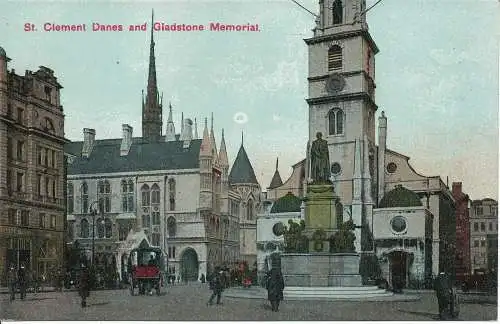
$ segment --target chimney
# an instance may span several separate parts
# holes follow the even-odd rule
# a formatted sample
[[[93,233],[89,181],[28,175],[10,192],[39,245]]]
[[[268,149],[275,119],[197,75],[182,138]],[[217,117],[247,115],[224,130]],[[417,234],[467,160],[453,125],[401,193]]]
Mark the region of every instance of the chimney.
[[[85,128],[83,130],[84,136],[84,140],[82,150],[82,157],[88,158],[90,155],[95,145],[95,129]]]
[[[120,150],[120,156],[124,156],[128,155],[132,142],[132,135],[133,129],[130,125],[126,124],[122,124],[123,135]]]
[[[452,185],[452,195],[455,197],[462,193],[462,182],[453,182]]]
[[[180,140],[184,141],[183,146],[183,148],[188,148],[193,138],[193,123],[191,119],[187,118],[184,121],[181,135]]]

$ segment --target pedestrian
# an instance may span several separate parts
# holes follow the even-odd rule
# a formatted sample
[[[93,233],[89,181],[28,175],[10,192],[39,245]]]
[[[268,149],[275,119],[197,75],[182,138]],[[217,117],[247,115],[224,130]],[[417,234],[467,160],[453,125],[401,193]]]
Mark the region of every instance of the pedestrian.
[[[212,290],[212,294],[207,304],[208,305],[212,305],[213,303],[214,298],[217,297],[217,304],[222,304],[221,301],[221,295],[223,291],[223,284],[222,272],[220,269],[216,268],[215,272],[211,277],[209,283],[209,289]]]
[[[27,282],[27,277],[26,270],[24,264],[21,264],[21,265],[18,271],[17,278],[19,288],[20,292],[20,299],[23,300],[24,300],[26,296]]]
[[[439,316],[440,320],[446,320],[450,314],[451,310],[450,307],[451,295],[452,295],[451,291],[452,287],[449,276],[445,272],[441,272],[436,277],[434,281],[434,288],[438,301]]]
[[[17,275],[14,267],[12,265],[9,269],[7,277],[7,282],[9,290],[10,298],[11,301],[15,300],[15,296],[17,285]]]
[[[279,308],[280,301],[283,300],[284,280],[280,270],[281,269],[273,268],[268,275],[266,287],[268,291],[268,299],[271,304],[272,311],[278,312]]]
[[[79,294],[81,298],[81,307],[85,307],[87,306],[86,301],[90,294],[90,276],[89,271],[86,265],[82,263],[81,266],[79,281]]]

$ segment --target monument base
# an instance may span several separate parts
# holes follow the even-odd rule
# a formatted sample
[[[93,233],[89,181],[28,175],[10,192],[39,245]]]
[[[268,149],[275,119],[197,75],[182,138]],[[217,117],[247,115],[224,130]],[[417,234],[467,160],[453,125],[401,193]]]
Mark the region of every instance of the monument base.
[[[358,287],[362,286],[362,280],[359,271],[359,267],[360,255],[356,253],[287,253],[281,255],[281,267],[285,282],[285,287],[289,286],[298,287]]]

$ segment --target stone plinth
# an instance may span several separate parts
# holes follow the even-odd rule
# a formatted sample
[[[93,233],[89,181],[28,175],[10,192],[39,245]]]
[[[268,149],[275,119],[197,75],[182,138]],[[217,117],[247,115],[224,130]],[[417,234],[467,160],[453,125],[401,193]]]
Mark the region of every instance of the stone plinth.
[[[285,286],[312,287],[358,287],[362,285],[361,277],[359,274],[359,265],[360,257],[358,253],[286,253],[281,255],[281,267],[285,282]]]
[[[338,199],[334,192],[333,185],[331,184],[311,184],[307,186],[307,192],[305,200],[305,221],[306,229],[314,231],[316,229],[330,230],[337,228],[336,206]]]

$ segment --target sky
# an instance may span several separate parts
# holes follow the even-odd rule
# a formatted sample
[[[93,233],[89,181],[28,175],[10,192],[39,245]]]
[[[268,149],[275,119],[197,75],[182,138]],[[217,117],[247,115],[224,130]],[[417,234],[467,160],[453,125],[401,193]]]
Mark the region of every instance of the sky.
[[[259,24],[260,32],[178,32],[158,31],[154,33],[158,86],[163,95],[165,130],[168,102],[172,103],[176,132],[180,131],[181,114],[198,121],[198,133],[202,135],[204,119],[214,113],[214,128],[218,147],[224,130],[230,163],[234,162],[244,132],[244,145],[263,190],[269,185],[278,156],[280,173],[284,182],[291,173],[291,166],[305,157],[308,129],[307,81],[308,65],[308,49],[303,39],[310,38],[315,23],[312,15],[289,0],[266,1],[262,0],[169,0],[163,1],[1,1],[0,6],[0,45],[11,59],[8,66],[21,75],[26,70],[36,71],[40,64],[52,68],[62,86],[61,99],[65,115],[65,135],[69,140],[83,140],[83,128],[95,128],[97,139],[121,137],[124,122],[134,127],[134,136],[141,136],[141,90],[146,89],[150,31],[91,32],[92,23],[128,25],[150,23],[152,8],[157,22],[207,25],[211,22],[230,24]],[[499,29],[499,2],[495,0],[383,0],[366,14],[369,30],[380,51],[376,56],[376,87],[377,118],[383,110],[388,118],[388,148],[410,157],[410,163],[420,174],[442,177],[444,182],[462,181],[465,192],[473,199],[498,198]],[[44,23],[87,25],[87,32],[43,32]],[[314,14],[319,12],[318,0],[297,0]],[[26,23],[36,25],[37,31],[23,31]],[[367,8],[377,1],[367,0]]]

